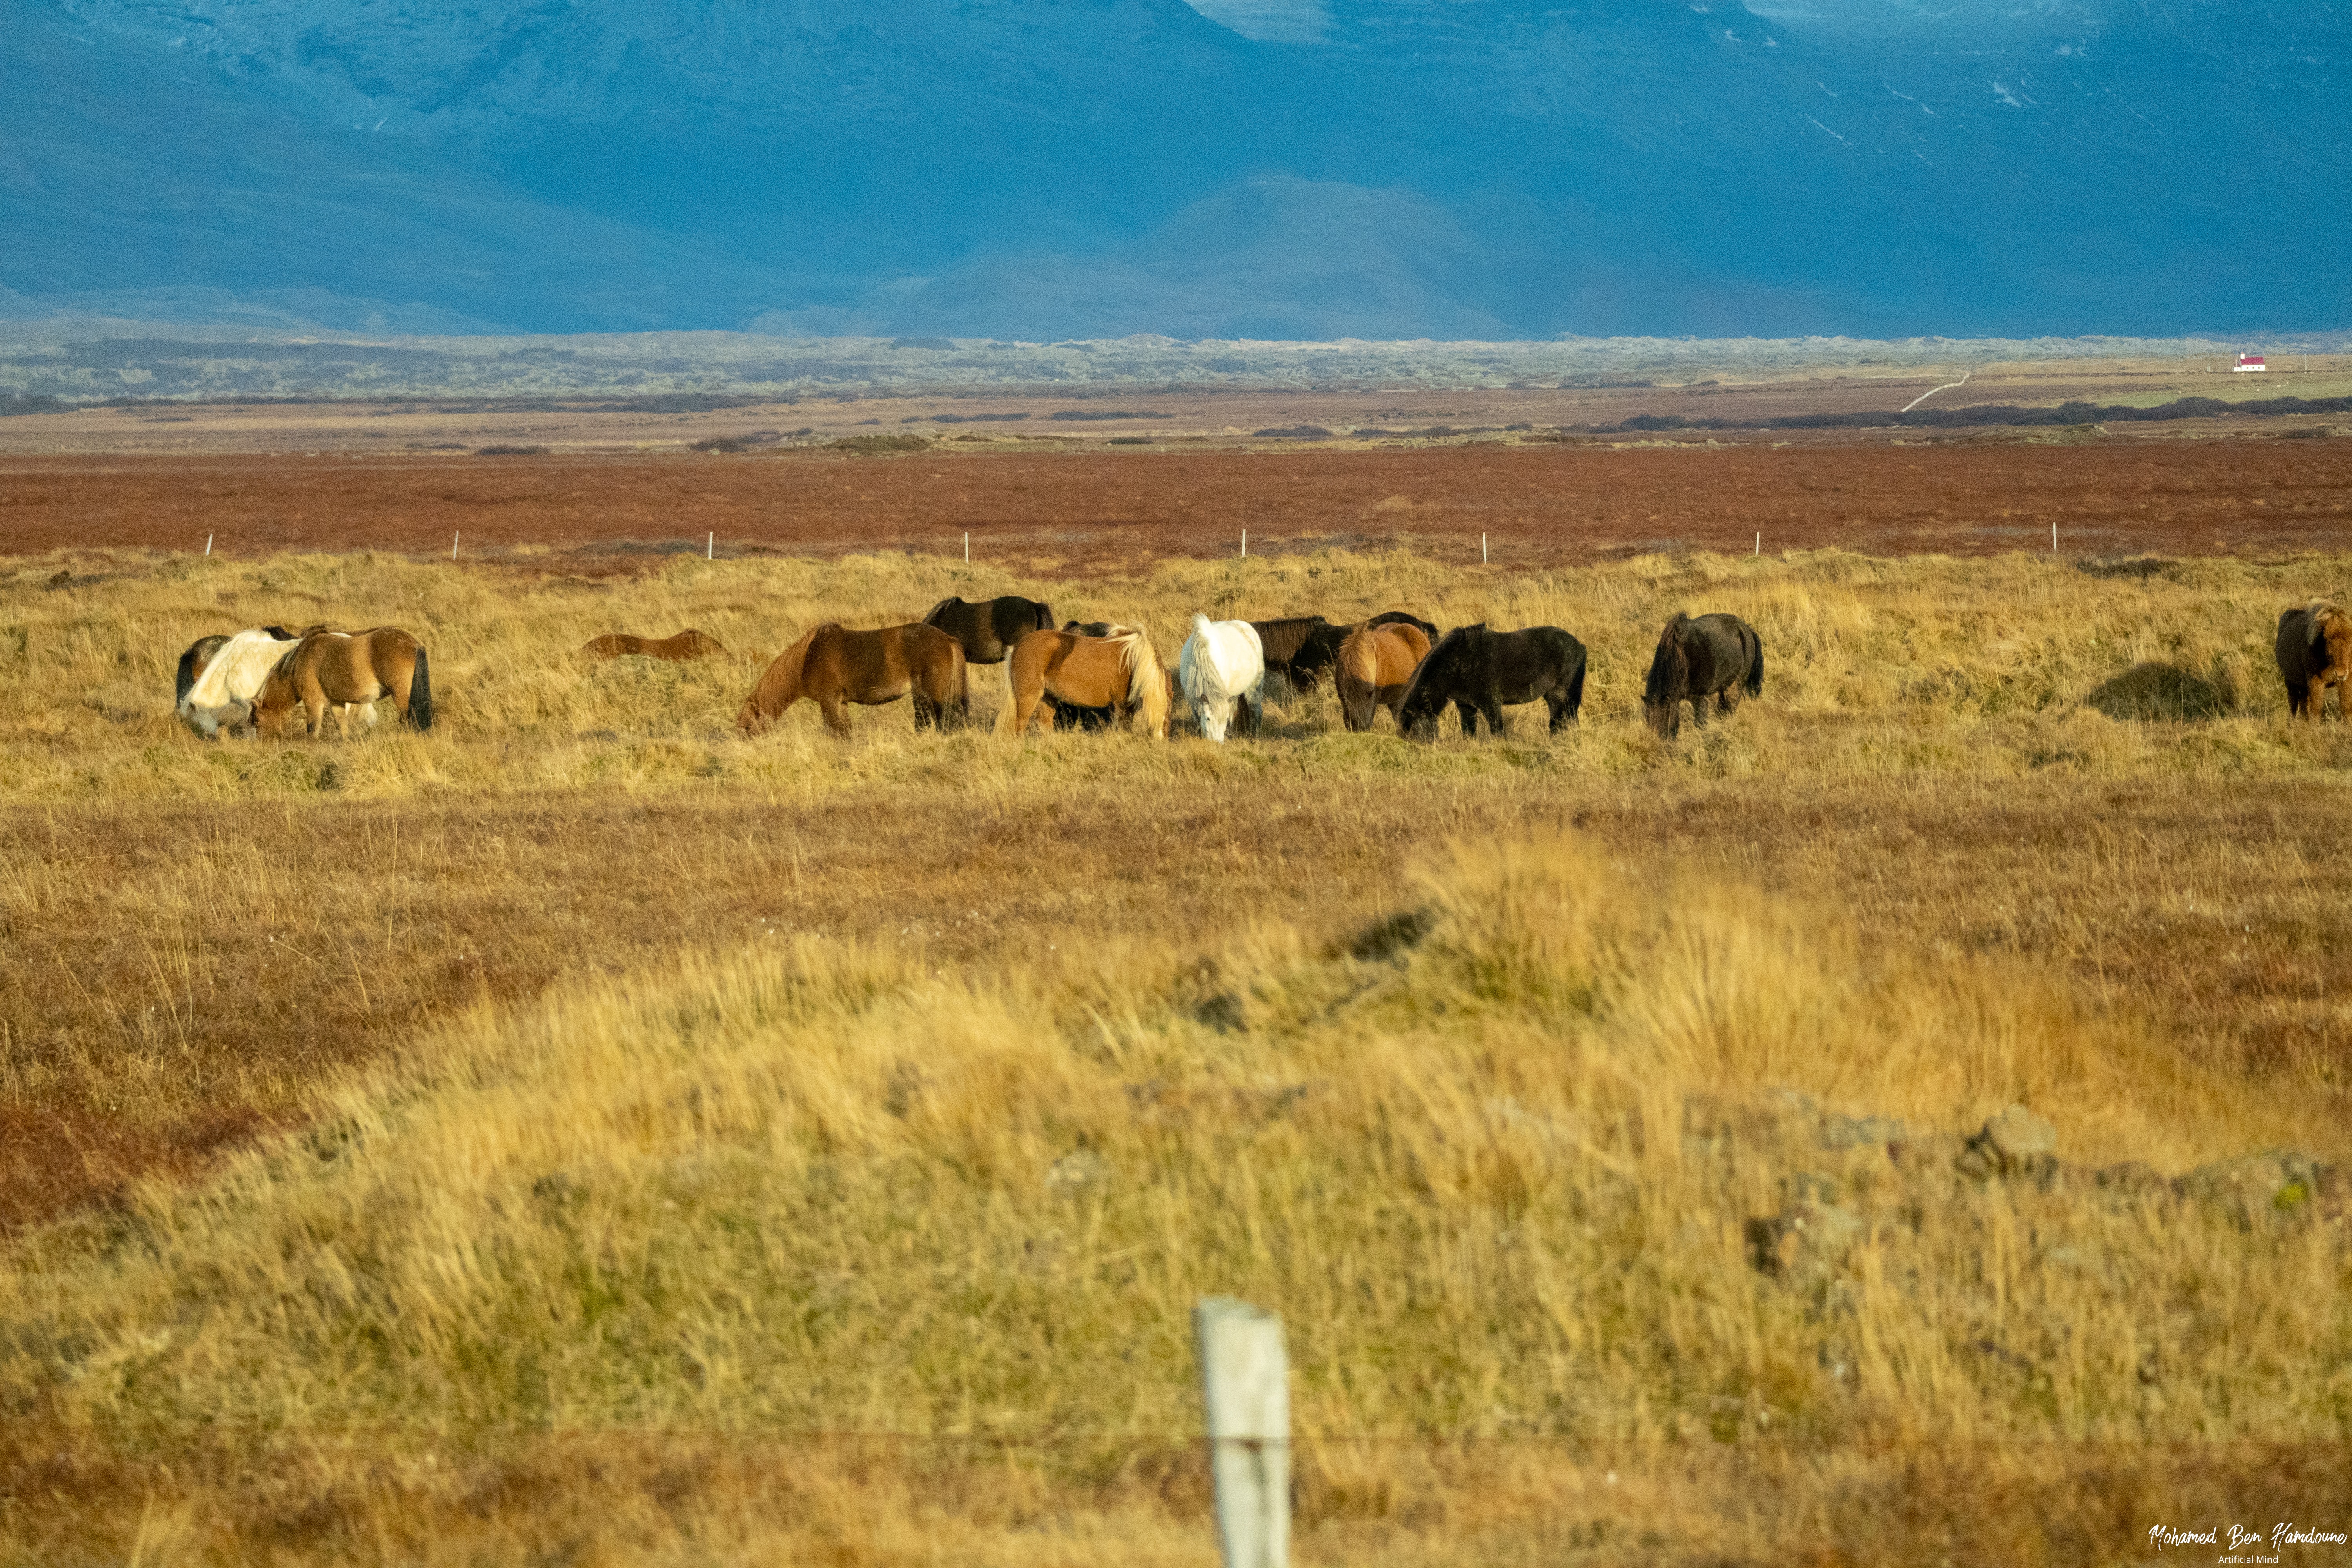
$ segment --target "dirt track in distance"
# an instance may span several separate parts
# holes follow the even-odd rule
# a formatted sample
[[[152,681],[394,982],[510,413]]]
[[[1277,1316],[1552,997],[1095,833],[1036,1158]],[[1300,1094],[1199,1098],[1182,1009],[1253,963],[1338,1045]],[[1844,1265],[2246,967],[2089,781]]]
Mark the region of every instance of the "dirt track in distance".
[[[622,572],[717,536],[718,552],[829,555],[879,551],[959,554],[968,530],[974,557],[1076,575],[1126,573],[1154,558],[1231,553],[1247,527],[1252,554],[1406,544],[1441,558],[1475,561],[1482,533],[1496,564],[1552,566],[1653,551],[1793,549],[1975,554],[2048,548],[2053,522],[2065,555],[2277,552],[2342,548],[2352,516],[2352,438],[2031,445],[1437,446],[1395,450],[992,451],[948,449],[873,458],[806,451],[751,455],[25,457],[0,458],[0,552],[31,553],[61,549],[203,549],[245,557],[287,549],[446,553],[455,532],[467,557],[575,571]]]

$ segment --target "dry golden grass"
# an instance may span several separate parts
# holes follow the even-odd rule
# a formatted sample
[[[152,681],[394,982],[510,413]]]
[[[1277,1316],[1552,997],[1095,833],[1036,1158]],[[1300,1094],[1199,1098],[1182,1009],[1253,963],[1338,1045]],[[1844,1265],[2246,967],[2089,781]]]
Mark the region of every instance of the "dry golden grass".
[[[1297,1360],[1305,1553],[1313,1561],[2071,1561],[2126,1556],[2149,1524],[2212,1510],[2342,1514],[2352,1338],[2335,1190],[2246,1210],[2083,1174],[2126,1160],[2174,1173],[2277,1144],[2344,1162],[2346,1010],[2332,995],[2345,731],[2288,724],[2266,663],[2276,609],[2326,587],[2342,563],[2188,562],[2109,577],[2042,562],[1676,559],[1524,578],[1335,554],[1305,563],[1179,563],[1082,590],[917,562],[671,563],[638,583],[594,584],[369,557],[227,566],[131,557],[25,563],[0,587],[0,904],[15,983],[0,997],[6,1201],[22,1222],[110,1193],[112,1205],[20,1234],[0,1282],[1,1537],[21,1560],[842,1561],[1207,1561],[1184,1310],[1225,1289],[1284,1310]],[[1442,623],[1563,624],[1594,650],[1584,725],[1554,741],[1527,714],[1505,743],[1342,736],[1328,690],[1282,704],[1262,742],[910,735],[903,708],[858,711],[844,746],[805,708],[756,742],[730,726],[761,660],[820,616],[868,625],[997,590],[1155,628],[1169,656],[1183,616],[1411,606]],[[170,663],[194,635],[264,619],[402,623],[431,646],[443,728],[326,744],[200,744],[169,717]],[[1658,622],[1681,606],[1738,610],[1764,631],[1766,699],[1669,748],[1637,725],[1638,684]],[[1957,1135],[2018,1099],[2059,1125],[2063,1179],[1978,1184],[1950,1173]],[[1853,1253],[1760,1272],[1747,1225],[1811,1201],[1858,1218]],[[2086,699],[2140,663],[2173,665],[2228,700],[2215,717],[2110,719]],[[695,625],[736,651],[707,666],[575,663],[589,635]],[[1780,1090],[1909,1124],[1903,1143],[1831,1150]],[[1417,908],[1434,917],[1419,944],[1351,953],[1353,934]]]

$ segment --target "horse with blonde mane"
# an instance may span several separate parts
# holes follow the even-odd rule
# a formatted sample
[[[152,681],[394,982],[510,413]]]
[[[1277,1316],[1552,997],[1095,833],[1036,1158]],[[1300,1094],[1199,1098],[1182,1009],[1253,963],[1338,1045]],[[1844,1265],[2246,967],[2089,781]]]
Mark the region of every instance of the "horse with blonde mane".
[[[2281,614],[2275,639],[2275,658],[2287,691],[2291,715],[2317,721],[2329,686],[2336,688],[2339,720],[2352,717],[2352,618],[2327,601],[2314,601],[2307,606],[2294,607]]]
[[[1171,706],[1170,679],[1148,637],[1137,629],[1114,625],[1100,637],[1066,631],[1037,630],[1020,637],[1007,661],[1008,700],[997,721],[1000,733],[1024,734],[1050,693],[1057,703],[1080,708],[1113,708],[1129,719],[1130,725],[1163,741],[1167,736]]]
[[[299,639],[278,626],[272,626],[201,638],[182,653],[176,674],[176,711],[195,733],[206,739],[217,738],[224,730],[232,733],[251,724],[251,702],[270,670]]]
[[[1180,653],[1177,680],[1198,719],[1204,737],[1221,744],[1238,708],[1244,732],[1254,732],[1262,719],[1265,664],[1259,631],[1248,621],[1212,622],[1197,612],[1192,617],[1193,630]]]
[[[629,656],[643,656],[676,663],[725,655],[726,650],[717,639],[697,629],[688,628],[659,641],[627,633],[606,633],[592,639],[580,651],[592,658],[605,660]]]
[[[1366,624],[1352,629],[1339,651],[1336,680],[1345,727],[1350,733],[1371,730],[1380,709],[1386,707],[1402,726],[1401,708],[1416,669],[1430,650],[1430,637],[1418,625],[1408,623]]]
[[[349,739],[354,709],[372,725],[374,702],[389,698],[418,731],[430,731],[434,711],[426,650],[413,636],[396,627],[382,626],[353,633],[311,630],[271,668],[252,701],[253,722],[259,734],[271,737],[281,732],[297,704],[304,710],[304,735],[323,738],[325,715],[330,707],[336,709],[341,737]]]
[[[761,731],[803,698],[817,703],[828,730],[844,739],[850,733],[844,705],[882,705],[912,694],[915,729],[960,727],[969,715],[968,664],[958,639],[935,627],[910,623],[872,630],[853,630],[830,623],[813,629],[772,660],[738,713],[738,729],[748,735]]]

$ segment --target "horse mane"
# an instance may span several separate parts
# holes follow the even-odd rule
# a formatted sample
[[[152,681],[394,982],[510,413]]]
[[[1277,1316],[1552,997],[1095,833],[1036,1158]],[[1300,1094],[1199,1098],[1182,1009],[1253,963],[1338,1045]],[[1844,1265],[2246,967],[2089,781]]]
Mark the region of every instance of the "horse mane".
[[[919,618],[919,624],[933,625],[940,614],[952,605],[961,602],[960,595],[950,595],[938,602]]]
[[[1168,677],[1149,638],[1140,631],[1123,627],[1114,640],[1120,642],[1122,666],[1129,677],[1128,700],[1150,731],[1164,735],[1170,707]]]
[[[2342,612],[2330,601],[2315,599],[2306,608],[2306,635],[2311,645],[2315,647],[2321,645],[2325,637],[2325,624],[2328,621],[2344,619]]]
[[[815,638],[823,632],[838,629],[838,623],[826,623],[810,630],[772,661],[738,714],[738,729],[748,733],[776,718],[801,698],[804,661]]]
[[[1690,620],[1686,612],[1678,611],[1664,626],[1645,683],[1644,703],[1658,704],[1681,700],[1688,689],[1689,673],[1687,655],[1683,651],[1681,633]]]

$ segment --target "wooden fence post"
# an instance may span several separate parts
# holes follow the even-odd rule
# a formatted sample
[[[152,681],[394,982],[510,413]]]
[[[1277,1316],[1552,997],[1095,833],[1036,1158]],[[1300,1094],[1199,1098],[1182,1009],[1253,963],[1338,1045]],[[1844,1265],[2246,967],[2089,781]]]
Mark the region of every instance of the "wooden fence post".
[[[1280,1317],[1230,1297],[1210,1297],[1196,1306],[1194,1322],[1202,1379],[1218,1531],[1224,1568],[1287,1568],[1290,1461],[1286,1355]]]

